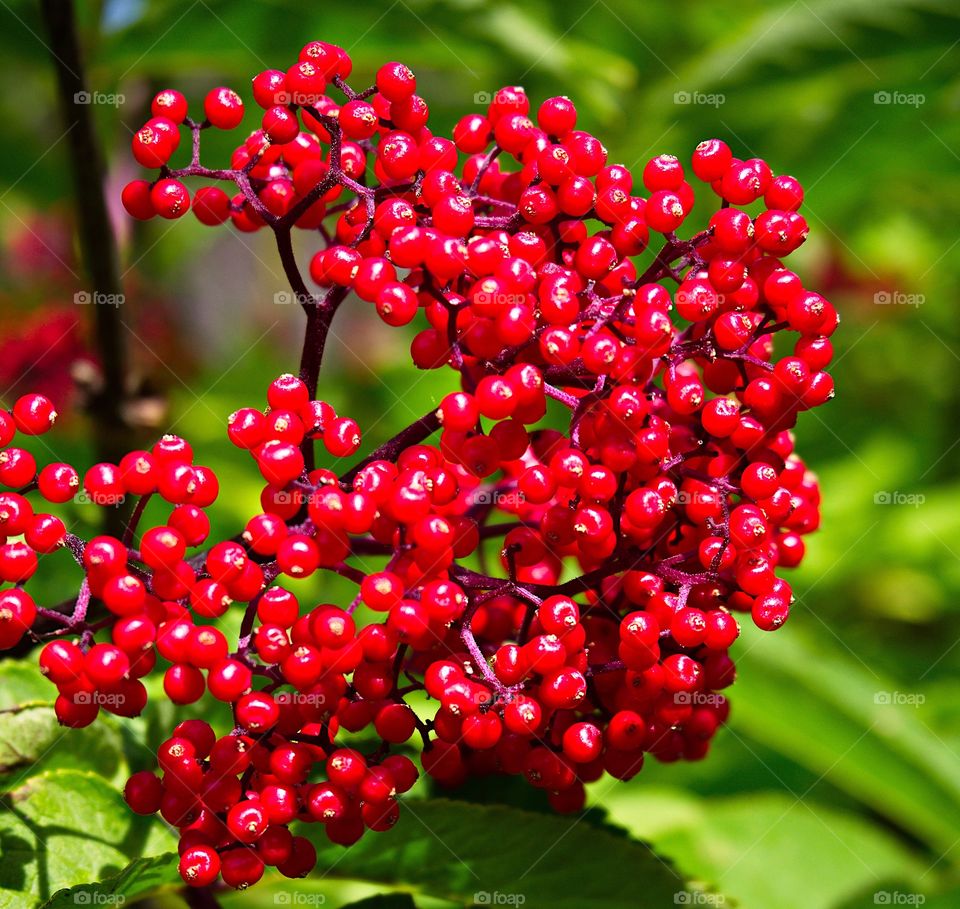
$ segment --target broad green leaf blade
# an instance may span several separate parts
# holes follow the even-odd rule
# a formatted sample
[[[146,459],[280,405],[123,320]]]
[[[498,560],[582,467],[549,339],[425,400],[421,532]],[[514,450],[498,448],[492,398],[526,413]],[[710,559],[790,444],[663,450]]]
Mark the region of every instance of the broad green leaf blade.
[[[126,768],[119,729],[110,721],[101,721],[95,726],[78,730],[61,728],[50,704],[26,704],[15,708],[0,711],[0,786],[7,788],[19,786],[28,776],[33,776],[44,770],[63,769],[91,770],[116,783],[125,775]]]
[[[34,898],[29,894],[22,891],[10,890],[4,888],[0,888],[0,909],[25,909],[36,904]]]
[[[0,864],[0,889],[24,891],[31,898],[20,909],[40,904],[60,889],[117,875],[137,857],[171,851],[175,845],[172,835],[154,819],[138,817],[130,812],[118,791],[98,775],[70,770],[56,770],[31,778],[27,783],[5,794],[0,802],[0,841],[3,845],[3,860]]]
[[[798,798],[774,792],[751,793],[729,798],[700,799],[675,790],[639,788],[619,795],[612,805],[611,820],[626,827],[634,835],[649,840],[661,854],[669,856],[685,874],[711,882],[741,909],[830,909],[866,889],[917,891],[921,883],[933,884],[933,877],[922,878],[929,864],[918,859],[894,837],[856,815],[823,806],[811,798]],[[776,874],[770,874],[771,862],[775,862]]]
[[[956,755],[920,721],[915,707],[903,702],[894,685],[872,673],[852,656],[841,655],[826,644],[816,647],[806,643],[795,628],[792,633],[765,636],[760,642],[747,633],[747,641],[755,640],[740,662],[731,718],[732,728],[790,757],[913,834],[940,853],[952,849],[960,823],[960,779],[956,772]]]
[[[608,909],[612,906],[629,906],[633,909],[656,909],[673,904],[676,895],[685,891],[684,882],[672,865],[655,855],[647,845],[620,837],[575,819],[531,813],[510,808],[439,800],[404,802],[397,828],[387,834],[370,834],[347,850],[330,844],[322,831],[309,824],[303,832],[318,846],[318,874],[409,887],[426,895],[447,899],[462,905],[519,905],[557,909]]]
[[[56,688],[43,677],[38,668],[35,659],[28,658],[23,660],[5,660],[0,663],[0,710],[12,709],[24,704],[34,702],[50,702],[56,695]]]
[[[147,895],[162,887],[183,884],[177,872],[178,858],[173,852],[156,856],[136,859],[119,873],[96,883],[81,884],[56,892],[50,899],[43,903],[41,909],[74,909],[79,905],[92,905],[109,906],[118,905]]]

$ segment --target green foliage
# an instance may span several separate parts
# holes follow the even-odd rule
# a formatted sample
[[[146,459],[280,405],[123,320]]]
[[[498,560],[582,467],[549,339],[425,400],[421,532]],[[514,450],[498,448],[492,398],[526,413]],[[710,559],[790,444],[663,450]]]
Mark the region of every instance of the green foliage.
[[[500,806],[485,806],[435,799],[428,801],[406,800],[400,821],[389,837],[366,837],[347,850],[329,844],[311,828],[305,830],[318,847],[320,868],[333,875],[412,887],[425,894],[448,899],[460,905],[499,905],[495,900],[525,898],[525,905],[575,909],[590,909],[620,905],[659,907],[672,903],[674,894],[684,890],[683,879],[645,844],[618,837],[576,820],[526,812]],[[644,880],[643,893],[638,896],[634,879]],[[618,871],[629,867],[630,876]]]
[[[101,777],[91,772],[56,770],[34,776],[3,796],[0,818],[0,840],[3,844],[4,861],[0,867],[0,890],[19,892],[22,908],[39,905],[60,889],[116,876],[133,860],[144,854],[151,855],[170,849],[173,843],[171,835],[154,821],[132,815],[126,807],[119,792]]]
[[[86,883],[59,890],[48,900],[43,903],[41,909],[68,909],[79,904],[96,905],[122,904],[147,894],[154,894],[158,889],[174,885],[178,881],[177,856],[172,853],[162,853],[154,856],[136,858],[117,873],[106,877],[93,884]]]
[[[698,798],[670,789],[640,787],[618,798],[616,816],[634,835],[649,839],[661,853],[673,856],[686,876],[715,882],[723,894],[743,906],[776,906],[780,909],[827,909],[862,891],[875,892],[883,883],[889,891],[916,892],[922,885],[925,866],[892,836],[849,814],[829,809],[803,793],[767,792],[729,798]],[[776,873],[763,873],[763,865],[775,862]]]
[[[822,477],[824,528],[810,540],[807,562],[791,580],[799,598],[789,625],[777,635],[748,635],[741,643],[730,724],[701,765],[648,766],[632,785],[595,785],[592,800],[608,812],[606,827],[517,810],[513,786],[489,782],[457,802],[413,802],[394,834],[367,838],[347,852],[322,845],[322,871],[295,886],[332,906],[467,906],[478,892],[525,893],[527,906],[673,906],[677,874],[714,888],[742,909],[861,909],[896,891],[935,909],[957,906],[960,722],[955,680],[960,669],[960,487],[955,413],[959,412],[956,231],[960,201],[957,45],[960,8],[949,0],[750,0],[737,4],[435,0],[386,3],[125,2],[80,4],[93,89],[125,94],[126,106],[95,111],[116,181],[130,177],[126,146],[153,88],[176,83],[194,104],[213,83],[244,85],[253,66],[278,66],[306,39],[321,36],[348,46],[362,77],[387,58],[411,62],[440,127],[447,128],[484,93],[521,82],[534,98],[564,93],[576,99],[584,127],[600,132],[613,158],[633,165],[662,150],[686,159],[696,142],[713,134],[803,180],[813,234],[800,259],[804,277],[838,304],[844,320],[836,336],[838,398],[823,413],[800,422],[800,451]],[[103,721],[92,730],[63,732],[52,720],[50,687],[28,662],[2,662],[0,684],[0,909],[76,905],[75,892],[154,898],[154,907],[177,906],[170,836],[125,812],[116,789],[127,770],[150,766],[150,752],[172,726],[174,711],[157,698],[140,721]],[[171,425],[189,434],[232,491],[218,506],[215,531],[233,532],[257,498],[256,478],[224,441],[222,415],[263,396],[258,376],[289,368],[299,326],[297,313],[269,303],[280,281],[263,238],[233,238],[183,224],[139,226],[123,239],[133,351],[138,366],[168,387]],[[0,50],[15,78],[0,84],[0,110],[6,138],[0,166],[0,234],[20,237],[36,210],[64,209],[69,190],[37,4],[21,0],[6,7]],[[437,401],[438,382],[405,366],[407,340],[345,308],[329,350],[338,377],[323,392],[367,427],[366,451]],[[153,361],[153,307],[186,325],[166,365]],[[224,907],[277,906],[291,882],[272,879],[249,893],[223,896]],[[304,584],[304,597],[339,602],[350,588],[326,580]],[[64,559],[41,595],[57,599],[73,583]],[[893,291],[922,297],[922,305],[877,305],[874,294]],[[37,288],[12,306],[49,305],[51,294],[38,273]],[[917,506],[877,503],[883,492],[924,496]],[[209,319],[224,317],[235,327],[219,341],[208,336]],[[923,95],[917,104],[877,102],[877,92]],[[676,103],[676,92],[715,96],[716,104]],[[225,161],[231,139],[212,136],[211,151]],[[88,445],[77,422],[70,457]],[[669,870],[635,839],[644,840],[677,869]],[[385,887],[414,891],[380,896],[356,903]]]

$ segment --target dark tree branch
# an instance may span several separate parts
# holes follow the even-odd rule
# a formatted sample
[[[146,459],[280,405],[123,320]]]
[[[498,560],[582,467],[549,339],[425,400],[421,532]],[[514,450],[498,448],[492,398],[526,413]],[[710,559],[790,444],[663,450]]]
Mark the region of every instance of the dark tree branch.
[[[123,323],[118,305],[96,305],[97,299],[122,297],[117,247],[104,196],[105,170],[102,152],[96,135],[91,104],[78,103],[78,99],[87,89],[76,26],[73,0],[42,0],[41,7],[56,73],[59,105],[68,148],[68,162],[73,182],[77,230],[84,272],[92,285],[86,289],[94,303],[90,306],[95,343],[102,369],[102,385],[91,398],[89,409],[94,428],[94,442],[98,459],[117,463],[130,446],[129,429],[124,417],[124,406],[127,389],[128,359]],[[107,531],[116,534],[123,533],[124,506],[104,510]]]

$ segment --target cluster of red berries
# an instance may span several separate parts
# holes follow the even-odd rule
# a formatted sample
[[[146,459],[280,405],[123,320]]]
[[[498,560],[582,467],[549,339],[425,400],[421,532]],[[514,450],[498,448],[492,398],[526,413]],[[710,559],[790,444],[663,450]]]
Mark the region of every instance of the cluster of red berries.
[[[398,812],[396,795],[410,789],[418,775],[412,760],[400,754],[390,755],[371,766],[358,750],[310,743],[321,738],[324,726],[278,711],[273,704],[276,743],[239,733],[218,738],[209,724],[197,719],[181,722],[157,752],[162,778],[147,770],[136,773],[128,781],[124,795],[131,808],[141,815],[159,812],[166,821],[180,828],[180,874],[192,886],[210,885],[220,877],[231,887],[246,887],[258,881],[269,865],[288,877],[302,877],[316,865],[316,850],[308,838],[292,834],[288,825],[295,821],[323,823],[331,841],[349,846],[367,829],[385,831],[395,823]],[[317,783],[308,780],[315,767],[322,767],[327,780]],[[248,702],[248,713],[265,710]]]
[[[203,122],[189,119],[185,98],[171,89],[155,97],[152,119],[133,137],[133,155],[160,176],[127,185],[122,201],[135,217],[178,217],[191,207],[202,222],[274,230],[285,269],[308,317],[300,376],[282,375],[267,388],[267,409],[242,408],[228,419],[229,440],[251,454],[265,482],[260,509],[236,538],[210,544],[206,508],[217,498],[217,480],[178,436],[86,472],[82,491],[104,505],[132,495],[138,502],[126,537],[78,540],[51,515],[33,515],[27,494],[62,503],[81,491],[80,475],[65,463],[43,467],[11,443],[14,430],[40,432],[53,420],[49,401],[32,396],[0,416],[0,483],[17,491],[2,496],[0,533],[26,540],[3,544],[0,574],[14,585],[0,597],[0,646],[12,646],[39,618],[56,626],[40,656],[42,670],[58,687],[57,713],[68,726],[90,723],[100,708],[135,716],[147,698],[140,678],[162,662],[166,695],[180,705],[209,696],[232,706],[235,729],[219,740],[204,722],[183,722],[158,752],[161,775],[138,773],[126,788],[130,806],[181,828],[182,877],[191,884],[250,885],[272,864],[285,874],[306,874],[315,861],[310,843],[287,828],[293,821],[319,821],[336,844],[391,826],[418,771],[402,751],[422,742],[421,766],[436,782],[453,786],[475,774],[521,774],[561,811],[578,811],[590,780],[636,775],[648,753],[661,761],[701,759],[727,714],[739,613],[769,631],[786,621],[793,594],[776,569],[796,566],[819,519],[818,485],[794,450],[792,430],[799,413],[828,401],[835,309],[781,262],[807,237],[800,184],[757,159],[738,160],[719,139],[699,144],[689,170],[720,203],[705,229],[686,240],[676,234],[694,208],[695,190],[683,165],[671,155],[653,157],[638,175],[608,159],[601,141],[576,127],[577,111],[566,97],[544,101],[532,122],[523,90],[503,88],[483,113],[465,115],[449,139],[433,135],[413,74],[400,63],[386,64],[363,93],[349,88],[350,59],[341,48],[313,41],[290,70],[262,72],[252,81],[263,124],[235,150],[230,168],[212,171],[198,160],[202,130],[239,126],[244,106],[235,92],[219,87],[206,97]],[[352,291],[391,326],[424,319],[410,350],[418,368],[452,368],[457,381],[434,409],[346,472],[313,466],[317,440],[334,459],[354,455],[361,443],[359,426],[316,397],[320,354],[334,311]],[[63,609],[37,609],[23,589],[41,554],[64,545],[86,572],[80,594]],[[335,572],[358,587],[352,603],[302,606],[288,583],[319,571]],[[300,275],[289,240],[293,226],[314,232],[321,246],[308,265],[314,291]],[[239,640],[231,645],[216,623],[234,603],[245,604]],[[156,495],[172,508],[161,524],[138,528],[146,501]],[[367,753],[342,746],[342,735],[366,731],[380,743]],[[191,132],[192,159],[180,169],[170,166],[184,127]],[[232,197],[216,186],[186,189],[192,177],[234,184]],[[664,246],[642,263],[652,233],[664,235]],[[798,335],[789,353],[773,336],[785,330]]]

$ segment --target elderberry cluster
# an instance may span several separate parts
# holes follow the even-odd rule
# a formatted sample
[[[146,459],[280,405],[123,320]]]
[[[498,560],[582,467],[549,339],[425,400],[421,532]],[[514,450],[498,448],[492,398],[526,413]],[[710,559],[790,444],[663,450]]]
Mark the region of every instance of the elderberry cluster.
[[[0,483],[15,491],[0,495],[0,578],[13,585],[0,595],[0,647],[42,638],[41,669],[58,688],[57,713],[64,725],[85,726],[102,710],[134,717],[147,701],[143,678],[160,667],[167,698],[180,705],[208,696],[231,706],[236,728],[220,738],[199,719],[182,722],[158,751],[159,772],[132,776],[125,794],[134,811],[159,814],[181,831],[181,873],[189,884],[250,885],[270,866],[295,877],[311,870],[315,849],[289,825],[316,821],[336,844],[391,827],[418,773],[409,752],[440,785],[456,786],[474,774],[520,774],[560,811],[581,810],[586,782],[635,776],[648,754],[661,761],[700,759],[726,716],[740,614],[769,631],[786,621],[793,594],[776,569],[796,566],[819,519],[818,483],[795,452],[791,430],[799,413],[828,401],[835,308],[782,263],[807,237],[802,187],[758,159],[741,160],[719,139],[700,143],[687,170],[675,156],[655,156],[635,175],[578,125],[576,108],[566,97],[546,99],[531,121],[529,100],[519,87],[499,90],[485,112],[465,115],[448,139],[433,134],[411,70],[388,62],[365,92],[350,89],[351,58],[339,47],[312,41],[291,68],[255,75],[251,95],[265,113],[222,170],[200,163],[201,133],[240,126],[244,102],[228,87],[211,90],[196,121],[174,89],[156,95],[151,118],[133,137],[133,155],[157,177],[127,184],[122,201],[132,216],[178,218],[192,208],[200,222],[274,231],[281,261],[307,317],[299,376],[282,375],[266,388],[266,407],[244,407],[228,418],[228,438],[251,456],[264,481],[260,510],[234,539],[211,541],[206,510],[218,496],[218,479],[178,436],[81,474],[67,464],[38,465],[13,437],[47,430],[55,418],[50,401],[34,394],[0,415]],[[360,427],[317,396],[323,346],[336,310],[352,293],[393,327],[419,321],[410,351],[414,365],[450,377],[440,405],[344,472],[314,467],[318,442],[335,458],[350,458],[361,446]],[[126,536],[80,540],[54,515],[33,512],[28,496],[66,503],[81,490],[96,502],[137,498]],[[85,572],[79,594],[57,608],[38,608],[24,588],[42,555],[66,548]],[[301,604],[289,583],[319,572],[333,572],[357,586],[350,603]],[[676,234],[693,211],[696,193],[715,209],[705,228],[683,240]],[[294,227],[316,239],[307,285],[292,250]],[[229,641],[216,623],[231,608],[243,611],[239,640]],[[170,508],[162,523],[140,526],[150,498]],[[365,730],[380,744],[363,753],[342,739]],[[191,137],[189,163],[172,165],[183,131]],[[660,250],[647,253],[652,233],[664,236]],[[358,624],[360,606],[380,619]]]

